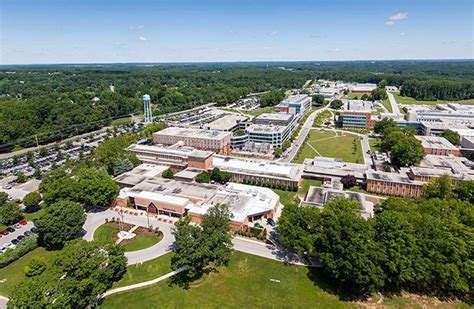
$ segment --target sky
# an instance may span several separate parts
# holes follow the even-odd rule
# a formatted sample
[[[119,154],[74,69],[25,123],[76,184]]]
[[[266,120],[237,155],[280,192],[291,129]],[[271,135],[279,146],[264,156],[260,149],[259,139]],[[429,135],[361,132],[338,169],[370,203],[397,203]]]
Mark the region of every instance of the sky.
[[[87,63],[148,62],[274,61],[418,59],[474,59],[474,1],[470,0],[306,0],[274,1],[264,0],[127,0],[0,0],[0,64]]]

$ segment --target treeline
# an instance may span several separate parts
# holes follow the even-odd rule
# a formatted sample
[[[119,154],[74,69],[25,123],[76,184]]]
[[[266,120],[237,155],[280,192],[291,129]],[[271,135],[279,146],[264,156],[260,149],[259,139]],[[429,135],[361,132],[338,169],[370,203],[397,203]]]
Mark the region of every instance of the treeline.
[[[412,97],[418,100],[462,100],[474,98],[474,83],[470,82],[449,81],[431,80],[419,81],[421,80],[408,80],[403,83],[400,94],[403,96],[407,96]]]
[[[439,191],[440,185],[438,180],[431,185],[431,195],[416,199],[389,198],[376,207],[374,217],[367,220],[359,216],[360,204],[349,199],[339,198],[327,203],[324,208],[288,206],[284,209],[277,228],[282,242],[299,254],[318,255],[323,267],[322,270],[334,288],[335,292],[350,298],[365,298],[376,292],[396,294],[406,291],[452,299],[460,299],[469,303],[473,302],[473,290],[474,286],[472,266],[474,258],[474,249],[472,242],[474,235],[474,212],[471,190],[474,182],[466,183],[453,194]]]
[[[40,143],[46,143],[96,129],[109,124],[114,119],[142,110],[141,96],[146,93],[150,94],[155,114],[174,112],[212,102],[223,104],[234,101],[252,92],[259,92],[271,89],[287,89],[301,86],[310,74],[301,72],[297,73],[272,67],[255,66],[210,65],[162,65],[154,67],[128,66],[83,67],[55,66],[12,67],[0,71],[0,143],[3,151],[9,150],[15,146],[28,147],[36,144],[36,136]],[[114,85],[114,91],[109,88]]]

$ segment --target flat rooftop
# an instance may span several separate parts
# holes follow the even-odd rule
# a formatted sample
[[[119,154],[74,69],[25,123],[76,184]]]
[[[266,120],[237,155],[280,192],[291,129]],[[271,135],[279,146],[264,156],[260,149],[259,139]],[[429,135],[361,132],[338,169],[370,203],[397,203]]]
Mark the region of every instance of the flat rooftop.
[[[300,94],[296,95],[291,95],[286,98],[283,100],[282,100],[280,104],[296,104],[301,103],[305,100],[310,98],[308,95]]]
[[[467,126],[453,121],[425,121],[421,120],[420,122],[424,127],[432,129],[452,129],[450,130],[458,129],[462,130],[466,129],[470,129]]]
[[[357,100],[349,100],[344,103],[344,110],[349,111],[356,111],[371,112],[372,108],[373,108],[373,104],[371,101]]]
[[[422,160],[419,165],[419,167],[430,168],[445,169],[456,170],[454,171],[473,173],[474,175],[474,163],[468,159],[464,157],[444,156],[430,155],[426,155]]]
[[[302,174],[303,166],[299,164],[295,164],[273,161],[242,158],[225,156],[219,156],[215,155],[213,158],[213,167],[217,167],[224,171],[229,171],[235,173],[270,177],[296,181],[300,179]]]
[[[420,141],[421,141],[423,148],[445,149],[450,150],[458,150],[456,149],[458,148],[451,144],[448,140],[443,137],[433,136],[416,136],[414,137]]]
[[[252,124],[246,128],[246,131],[250,133],[265,133],[269,134],[274,133],[282,133],[286,130],[287,126],[283,126],[270,124],[269,125],[263,124]]]
[[[209,130],[213,130],[226,131],[230,130],[238,124],[238,123],[246,121],[248,117],[242,115],[234,114],[228,114],[224,116],[204,125],[204,128]]]
[[[155,145],[143,145],[133,144],[126,148],[130,151],[135,152],[145,153],[151,155],[158,155],[156,154],[165,155],[176,156],[184,158],[192,157],[195,158],[207,158],[211,156],[214,152],[200,150],[189,147],[172,146],[168,147]]]
[[[367,171],[366,175],[368,180],[374,180],[381,181],[394,182],[407,184],[422,185],[426,182],[424,182],[411,180],[406,173],[396,173],[376,171]]]
[[[232,133],[223,131],[192,128],[173,127],[169,127],[160,131],[153,133],[153,136],[170,136],[186,138],[208,139],[215,140],[223,139],[227,137],[231,137]]]
[[[262,113],[262,114],[256,117],[255,116],[255,120],[274,121],[290,121],[293,117],[293,115],[292,114],[280,113]]]
[[[168,166],[162,165],[141,164],[133,169],[118,176],[114,178],[116,182],[123,185],[132,186],[136,185],[150,178],[155,177],[163,172],[169,168]]]

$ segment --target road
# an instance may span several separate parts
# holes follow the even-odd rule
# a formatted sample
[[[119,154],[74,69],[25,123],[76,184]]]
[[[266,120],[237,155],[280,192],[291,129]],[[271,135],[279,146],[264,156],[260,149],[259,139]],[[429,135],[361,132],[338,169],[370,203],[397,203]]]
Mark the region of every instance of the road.
[[[41,181],[37,179],[32,179],[27,182],[13,186],[11,189],[5,189],[2,184],[0,188],[0,192],[5,192],[11,197],[14,199],[18,199],[23,200],[24,197],[29,193],[38,190]],[[8,178],[9,180],[12,178]]]
[[[387,91],[388,98],[392,108],[393,113],[398,114],[396,115],[401,115],[401,113],[397,103],[393,94]]]
[[[323,111],[328,109],[329,105],[329,104],[324,107],[313,112],[307,119],[303,125],[299,134],[295,141],[294,140],[291,149],[279,160],[277,161],[286,162],[291,162],[304,142],[313,125],[315,119],[317,115]]]

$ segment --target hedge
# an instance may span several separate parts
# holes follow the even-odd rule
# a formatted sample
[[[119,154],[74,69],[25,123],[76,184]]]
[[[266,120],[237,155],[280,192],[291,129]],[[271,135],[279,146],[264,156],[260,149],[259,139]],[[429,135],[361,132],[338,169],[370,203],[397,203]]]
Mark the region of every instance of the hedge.
[[[7,249],[4,254],[0,255],[0,268],[6,267],[6,266],[15,261],[24,255],[38,247],[37,237],[39,237],[35,234],[32,235],[24,238],[16,245],[18,246],[14,249]]]

